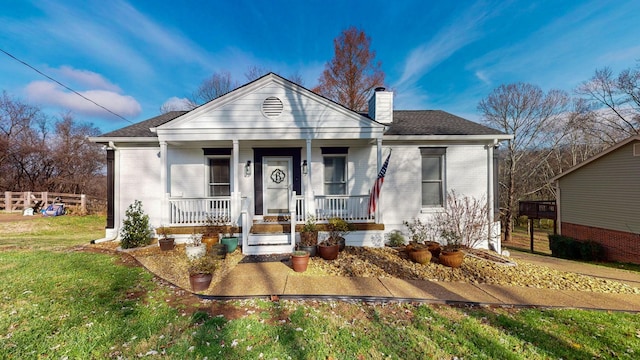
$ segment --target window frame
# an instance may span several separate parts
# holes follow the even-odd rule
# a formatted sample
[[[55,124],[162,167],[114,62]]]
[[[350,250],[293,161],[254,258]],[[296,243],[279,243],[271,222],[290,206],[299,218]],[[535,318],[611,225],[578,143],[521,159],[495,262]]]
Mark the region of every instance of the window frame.
[[[324,195],[333,195],[337,196],[344,195],[348,195],[349,191],[348,186],[348,158],[347,154],[323,154],[323,191]],[[326,159],[335,159],[337,158],[342,158],[344,162],[344,169],[343,167],[344,175],[344,180],[339,182],[331,181],[327,181],[326,174]],[[329,193],[328,189],[330,189],[332,185],[343,185],[344,191],[343,193]]]
[[[420,174],[421,182],[420,180],[421,202],[421,208],[426,209],[441,209],[445,207],[446,201],[446,147],[431,147],[427,148],[420,148]],[[424,183],[435,184],[440,184],[440,204],[424,204],[424,194],[423,185]],[[423,160],[424,158],[438,159],[440,169],[439,179],[425,179],[423,175]]]
[[[207,197],[223,197],[230,196],[232,192],[233,176],[231,165],[231,156],[227,155],[211,155],[206,157],[206,191]],[[212,179],[213,174],[212,171],[212,161],[215,160],[221,160],[219,159],[227,160],[229,177],[228,182],[215,182],[216,179]],[[213,187],[218,186],[222,186],[224,185],[228,186],[228,195],[214,195]]]

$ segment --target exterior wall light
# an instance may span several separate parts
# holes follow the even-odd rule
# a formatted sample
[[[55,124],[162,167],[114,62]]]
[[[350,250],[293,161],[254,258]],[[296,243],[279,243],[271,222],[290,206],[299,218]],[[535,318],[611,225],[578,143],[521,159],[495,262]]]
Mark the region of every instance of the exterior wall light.
[[[302,167],[302,172],[303,174],[307,174],[308,172],[308,167],[307,160],[303,160]]]
[[[245,165],[244,169],[244,173],[246,177],[252,176],[251,175],[251,162],[252,161],[248,160]]]

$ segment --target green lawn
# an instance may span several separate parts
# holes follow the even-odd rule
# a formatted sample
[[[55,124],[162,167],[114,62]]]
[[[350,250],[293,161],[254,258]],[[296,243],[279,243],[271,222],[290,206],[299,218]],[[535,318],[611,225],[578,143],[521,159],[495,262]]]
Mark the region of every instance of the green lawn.
[[[61,358],[136,358],[140,356],[175,358],[218,359],[422,359],[429,358],[546,359],[639,358],[640,347],[640,315],[631,313],[573,310],[462,308],[413,304],[373,304],[338,302],[248,300],[244,301],[190,303],[188,297],[157,281],[143,269],[124,264],[118,256],[68,250],[69,247],[103,235],[93,227],[102,227],[104,218],[84,220],[68,218],[70,229],[66,229],[61,218],[44,219],[30,230],[31,235],[0,235],[0,359]],[[47,235],[40,231],[41,227],[51,234]]]

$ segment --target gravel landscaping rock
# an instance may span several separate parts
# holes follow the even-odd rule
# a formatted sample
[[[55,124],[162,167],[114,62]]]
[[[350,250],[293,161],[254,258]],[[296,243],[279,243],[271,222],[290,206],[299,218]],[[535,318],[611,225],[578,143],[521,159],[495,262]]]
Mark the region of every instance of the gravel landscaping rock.
[[[311,258],[306,273],[295,273],[292,269],[290,276],[310,276],[314,275],[352,277],[398,278],[402,279],[457,282],[465,282],[477,284],[491,284],[549,289],[586,291],[606,293],[640,294],[640,289],[619,282],[568,272],[564,272],[526,262],[510,259],[517,266],[506,266],[480,258],[467,256],[460,268],[454,269],[438,264],[436,258],[430,263],[421,265],[408,260],[404,252],[388,248],[347,247],[336,260],[328,261],[317,257]],[[187,260],[183,245],[177,245],[173,251],[162,251],[156,246],[149,247],[128,252],[150,271],[178,286],[189,289],[189,283],[187,271]],[[220,262],[210,289],[244,258],[239,249]]]

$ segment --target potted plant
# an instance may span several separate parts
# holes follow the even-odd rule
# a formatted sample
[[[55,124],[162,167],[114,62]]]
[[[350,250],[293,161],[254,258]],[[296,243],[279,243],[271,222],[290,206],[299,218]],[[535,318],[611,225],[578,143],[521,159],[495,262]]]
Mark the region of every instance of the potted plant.
[[[214,217],[210,215],[208,215],[205,220],[204,231],[203,230],[202,241],[205,245],[206,243],[207,250],[210,251],[214,245],[219,243],[219,234],[217,230],[217,223]]]
[[[190,234],[190,242],[186,245],[185,250],[188,259],[193,260],[206,256],[206,249],[207,251],[206,245],[202,241],[202,234],[196,233]]]
[[[405,226],[409,229],[411,242],[406,246],[407,257],[416,263],[425,264],[430,262],[433,255],[429,246],[426,242],[430,232],[430,228],[419,219],[415,218],[412,222],[404,221]]]
[[[326,260],[334,260],[338,256],[341,246],[344,248],[345,240],[343,236],[351,231],[351,225],[341,218],[330,218],[327,226],[328,232],[328,237],[323,241],[318,244],[318,252],[321,257]]]
[[[214,259],[206,256],[201,258],[189,261],[189,269],[188,267],[190,283],[193,292],[197,292],[207,290],[212,280],[213,274],[216,268],[216,263]]]
[[[298,249],[304,251],[308,251],[311,257],[316,256],[318,240],[318,231],[315,217],[309,214],[306,221],[301,230],[300,235],[300,241]]]
[[[238,226],[234,224],[229,224],[231,225],[226,225],[225,230],[226,230],[223,236],[220,240],[220,243],[226,245],[227,253],[231,253],[235,251],[238,245],[238,237],[234,235],[239,231]]]
[[[135,199],[134,203],[130,204],[125,213],[126,217],[123,222],[121,233],[121,247],[124,249],[132,248],[149,245],[151,241],[152,230],[149,224],[149,217],[143,210],[141,201]]]
[[[447,204],[443,211],[436,214],[434,218],[442,238],[447,242],[439,257],[440,263],[448,266],[457,267],[461,266],[464,258],[464,253],[461,248],[474,248],[481,242],[488,237],[489,229],[492,227],[486,215],[489,208],[485,198],[478,199],[468,196],[460,196],[454,191],[447,193]]]
[[[160,247],[162,251],[166,251],[174,249],[175,245],[175,238],[171,237],[172,231],[169,227],[162,225],[155,230],[159,236],[158,242]]]
[[[297,272],[303,272],[307,269],[310,256],[310,253],[306,251],[300,250],[296,250],[298,251],[294,251],[291,255],[292,266],[294,271]]]
[[[346,245],[346,241],[344,235],[348,234],[352,229],[352,225],[343,219],[338,217],[334,217],[329,219],[328,226],[329,237],[337,240],[340,247],[339,251],[343,251]]]
[[[461,238],[456,232],[447,230],[442,230],[442,237],[446,240],[447,244],[443,248],[439,256],[439,260],[440,264],[454,268],[458,268],[462,265],[464,258],[464,253],[461,249]]]

